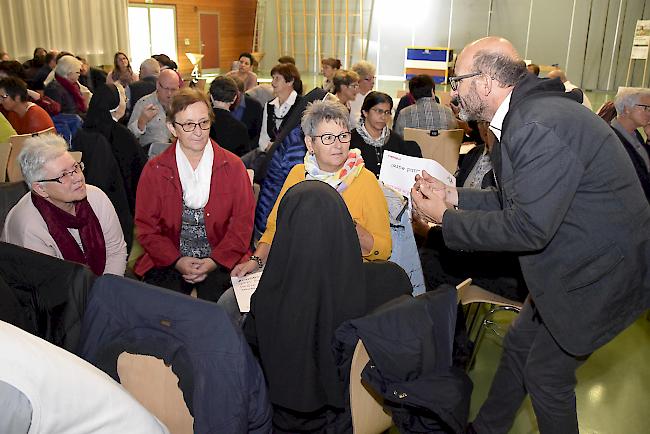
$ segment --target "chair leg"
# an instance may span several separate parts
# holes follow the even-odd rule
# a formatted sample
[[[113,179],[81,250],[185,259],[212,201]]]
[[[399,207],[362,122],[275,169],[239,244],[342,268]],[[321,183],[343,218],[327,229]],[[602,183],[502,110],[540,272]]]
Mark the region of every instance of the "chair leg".
[[[475,360],[486,331],[488,328],[496,335],[502,338],[504,337],[498,330],[497,322],[491,320],[495,313],[502,311],[507,311],[517,313],[521,312],[519,308],[512,306],[497,306],[491,305],[491,307],[485,315],[480,323],[476,338],[474,342],[474,346],[470,360],[467,366],[468,373],[473,368]]]

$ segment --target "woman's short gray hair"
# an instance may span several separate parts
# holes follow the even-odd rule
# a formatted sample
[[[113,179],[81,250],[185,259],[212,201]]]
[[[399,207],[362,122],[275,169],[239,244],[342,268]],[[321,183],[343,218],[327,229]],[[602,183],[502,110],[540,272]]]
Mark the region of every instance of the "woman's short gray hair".
[[[77,59],[73,56],[66,55],[60,58],[57,63],[54,70],[56,75],[66,78],[71,72],[81,68],[82,63]]]
[[[644,88],[633,88],[630,87],[626,88],[620,88],[615,98],[614,103],[616,110],[617,114],[622,115],[626,108],[632,108],[639,103],[640,99],[645,96],[650,96],[650,89]]]
[[[363,79],[367,77],[371,77],[375,76],[376,71],[375,66],[368,62],[363,60],[354,64],[351,69],[359,75],[360,79]]]
[[[32,183],[39,181],[45,177],[43,167],[46,163],[59,157],[68,151],[68,144],[62,137],[54,134],[42,134],[27,139],[18,157],[24,180],[30,189],[32,188]]]
[[[337,101],[325,100],[323,101],[316,101],[309,104],[303,114],[301,122],[301,127],[305,136],[312,136],[316,134],[317,127],[323,122],[333,121],[337,124],[349,130],[350,126],[349,117],[349,112],[346,107]]]

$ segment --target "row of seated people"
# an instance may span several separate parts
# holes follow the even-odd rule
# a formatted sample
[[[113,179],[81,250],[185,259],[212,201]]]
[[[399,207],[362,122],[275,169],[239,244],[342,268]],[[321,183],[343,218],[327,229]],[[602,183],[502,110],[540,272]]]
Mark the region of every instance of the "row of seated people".
[[[360,126],[352,132],[352,136],[353,146],[356,136],[364,161],[370,161],[371,165],[365,164],[377,175],[379,166],[377,163],[380,157],[378,150],[379,147],[381,150],[390,149],[390,139],[385,141],[385,145],[380,147],[375,145],[382,143],[381,136],[390,137],[392,136],[387,128],[385,121],[386,114],[392,109],[392,100],[387,95],[375,92],[366,97],[362,111],[362,121]],[[120,113],[123,108],[119,110],[110,109],[116,104],[119,106],[123,98],[120,98],[116,87],[112,92],[113,96],[113,103],[106,106],[101,110],[102,117],[106,119],[109,130],[123,128],[114,121],[120,117]],[[418,156],[419,150],[416,144],[412,145],[411,150],[405,149],[405,146],[399,146],[395,149],[399,152]],[[138,179],[134,177],[127,185],[132,193],[129,197],[134,198],[134,192],[137,187]],[[227,79],[218,80],[213,88],[217,89],[222,88],[227,88],[229,83]],[[259,256],[264,260],[266,247],[269,243],[263,242],[258,250]],[[378,136],[380,140],[372,147],[368,142],[372,142],[372,135]],[[480,166],[485,167],[487,159],[485,152],[480,161]],[[122,159],[125,163],[136,161],[132,156],[127,156]],[[129,205],[130,211],[135,212],[135,206],[133,199]],[[230,96],[224,99],[232,101],[234,90],[230,89]],[[280,78],[286,83],[286,79],[276,72],[276,77],[280,82]],[[121,166],[120,169],[125,173],[133,172],[132,168],[123,169]],[[129,230],[124,230],[127,239],[133,233]],[[98,103],[106,100],[104,96],[93,101]],[[120,135],[110,131],[105,135],[110,136],[118,136]],[[121,222],[126,221],[127,225],[130,220],[127,216],[126,218],[119,218]],[[271,204],[276,203],[277,196],[272,198]],[[88,127],[93,128],[93,122],[88,122]],[[221,98],[216,91],[212,93],[218,98]],[[124,140],[116,140],[118,144],[126,142]],[[138,146],[130,146],[131,149],[138,149]],[[250,268],[254,265],[249,261],[248,266]],[[117,115],[110,114],[111,111],[117,112]],[[372,164],[373,156],[375,156],[375,164]],[[134,172],[140,173],[137,167]],[[294,182],[293,177],[290,177],[292,182]],[[365,121],[367,115],[368,122]],[[124,137],[128,137],[128,132]],[[258,211],[262,207],[258,206]],[[263,222],[266,223],[265,217]],[[225,267],[229,269],[233,267]]]
[[[301,133],[296,121],[309,98],[299,96],[296,90],[302,87],[299,74],[292,64],[279,64],[272,71],[275,92],[278,96],[264,108],[262,120],[263,133],[259,139],[259,151],[263,148],[268,151],[272,142],[279,142],[278,131],[284,131],[285,141],[276,144],[280,148],[280,152],[264,152],[264,159],[268,162],[270,153],[275,161],[282,163],[272,167],[272,175],[263,181],[261,198],[256,215],[256,227],[258,235],[263,233],[268,215],[291,168],[304,157],[304,145],[300,134],[287,134],[291,127],[293,133]],[[386,94],[371,92],[364,98],[358,127],[353,130],[352,147],[361,149],[366,167],[378,175],[383,153],[386,149],[413,156],[421,156],[416,143],[402,141],[398,135],[388,129],[386,120],[392,111],[392,99]],[[133,139],[124,128],[120,129],[116,122],[122,115],[123,111],[103,96],[97,101],[102,103],[102,118],[106,120],[103,130],[112,147],[121,172],[128,205],[128,210],[133,216],[135,201],[135,192],[144,159]],[[221,146],[240,155],[247,149],[237,137],[242,135],[244,126],[236,122],[227,112],[239,97],[244,105],[247,98],[241,99],[239,91],[227,77],[220,77],[212,83],[210,90],[215,121],[210,134]],[[168,103],[176,90],[177,75],[169,70],[163,70],[156,84],[156,91],[146,96],[152,98],[156,104],[147,104],[146,98],[139,100],[140,108],[149,107],[139,116],[131,116],[130,124],[138,133],[142,133],[140,123],[145,133],[165,135],[160,141],[171,135],[164,116],[165,107],[161,102]],[[433,84],[430,78],[418,76],[411,80],[412,93],[418,96],[425,95],[418,99],[429,103],[424,107],[440,105],[433,100]],[[130,245],[129,217],[123,212],[119,212],[128,244]],[[87,148],[81,138],[76,141],[76,149]],[[93,130],[93,122],[87,122],[88,126],[83,130]],[[417,113],[421,109],[416,105],[408,108]],[[120,89],[104,93],[118,95]],[[351,85],[336,83],[341,89]],[[147,111],[152,111],[156,115],[150,119]],[[141,67],[141,72],[147,65],[146,60]],[[124,207],[115,205],[120,210]]]
[[[378,174],[383,150],[390,149],[395,145],[394,150],[409,155],[419,156],[418,144],[401,141],[394,133],[387,129],[385,118],[389,116],[392,109],[392,100],[387,95],[372,91],[371,98],[365,98],[359,127],[353,130],[352,145],[360,149],[367,168]],[[264,120],[268,120],[266,129],[268,138],[262,136],[259,142],[265,141],[269,146],[271,134],[276,136],[278,130],[283,130],[285,117],[291,119],[288,112],[280,118],[279,127],[275,109],[294,99],[289,111],[295,106],[300,107],[295,102],[298,98],[296,87],[300,80],[297,70],[291,64],[280,64],[272,71],[274,80],[275,90],[278,95],[276,106],[271,111],[266,105]],[[232,105],[234,94],[232,83],[222,77],[213,83],[211,94],[213,109],[228,122],[233,121],[225,112],[228,104]],[[256,221],[260,234],[265,228],[268,212],[276,201],[279,188],[283,185],[289,170],[294,166],[290,164],[282,168],[286,172],[280,174],[274,187],[275,191],[271,189],[263,189],[262,200],[259,205]],[[425,95],[417,99],[427,101],[430,106],[438,105],[432,100],[433,92],[433,84],[428,77],[415,77],[410,84],[411,90],[416,96]],[[219,131],[229,131],[229,129],[220,127],[216,123],[210,132],[213,137],[219,134]],[[304,148],[299,137],[296,141],[297,160],[303,156],[297,148]],[[354,86],[339,83],[339,88],[354,88]],[[173,94],[162,85],[162,91],[167,90],[167,98]],[[131,182],[131,192],[135,190],[136,182]],[[221,144],[228,140],[219,137],[217,141]],[[417,113],[417,103],[415,107],[406,107]],[[481,164],[485,165],[486,155],[481,158]],[[288,153],[281,153],[284,162]],[[271,190],[271,196],[263,194]],[[133,212],[133,198],[130,204]],[[275,124],[277,128],[267,128]],[[286,102],[281,103],[283,96]],[[131,193],[130,198],[135,197]]]

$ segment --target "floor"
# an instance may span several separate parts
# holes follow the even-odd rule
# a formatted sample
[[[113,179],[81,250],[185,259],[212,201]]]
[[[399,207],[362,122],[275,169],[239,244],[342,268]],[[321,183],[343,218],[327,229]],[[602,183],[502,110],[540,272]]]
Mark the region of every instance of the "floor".
[[[578,382],[576,393],[580,432],[584,434],[640,434],[649,432],[648,423],[650,419],[649,413],[650,370],[648,366],[650,359],[650,320],[646,317],[647,313],[608,344],[596,351],[577,372]],[[475,365],[470,375],[474,383],[470,414],[470,418],[474,417],[486,396],[501,354],[501,339],[488,331],[479,351]],[[530,400],[526,399],[517,416],[510,434],[529,434],[538,432]],[[498,319],[504,330],[514,316],[506,311]]]

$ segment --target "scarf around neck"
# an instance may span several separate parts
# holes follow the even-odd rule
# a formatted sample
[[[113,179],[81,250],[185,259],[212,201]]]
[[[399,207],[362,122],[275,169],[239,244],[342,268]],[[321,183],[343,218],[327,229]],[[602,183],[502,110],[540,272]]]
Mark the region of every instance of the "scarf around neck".
[[[186,206],[192,209],[199,209],[205,207],[209,199],[214,155],[214,151],[209,138],[208,142],[204,149],[201,159],[196,169],[193,169],[187,157],[181,148],[180,142],[177,141],[175,151],[177,166],[181,183],[183,195],[183,201]]]
[[[390,135],[390,130],[385,125],[378,139],[374,139],[369,133],[365,127],[365,119],[362,117],[356,129],[359,134],[362,138],[366,144],[378,148],[380,148],[384,146],[388,140]]]
[[[33,204],[43,218],[51,235],[65,260],[88,265],[95,275],[102,275],[104,271],[106,262],[106,249],[104,236],[98,219],[86,198],[75,203],[75,215],[70,214],[33,192],[31,197]],[[78,229],[83,249],[82,250],[68,229]]]
[[[86,103],[81,93],[79,85],[65,78],[55,74],[55,78],[68,93],[72,96],[78,111],[84,113],[87,111]]]
[[[307,174],[306,179],[318,180],[326,183],[336,189],[340,194],[348,188],[354,180],[361,172],[364,166],[364,162],[359,149],[351,149],[348,153],[347,159],[342,168],[333,173],[323,171],[319,167],[315,156],[308,152],[304,158],[305,169]]]

